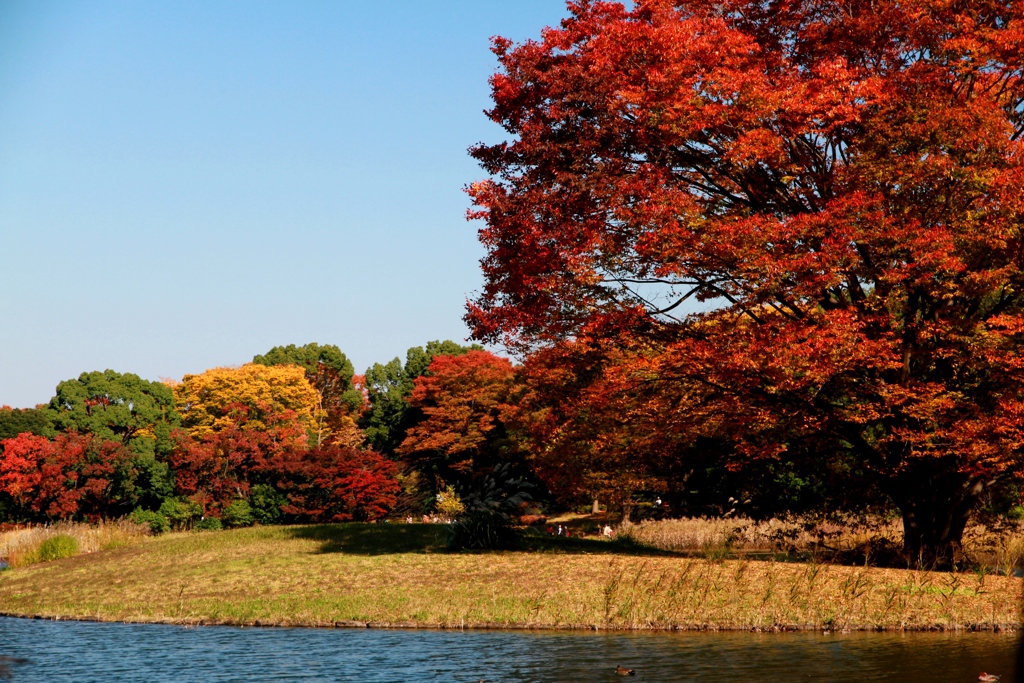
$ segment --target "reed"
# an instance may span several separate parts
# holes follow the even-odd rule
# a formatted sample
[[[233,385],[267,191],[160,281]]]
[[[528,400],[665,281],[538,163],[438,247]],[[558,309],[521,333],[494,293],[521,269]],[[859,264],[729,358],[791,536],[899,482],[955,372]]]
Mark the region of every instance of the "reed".
[[[623,524],[617,531],[617,537],[639,545],[716,560],[749,555],[774,556],[848,563],[855,557],[860,564],[872,564],[881,550],[895,553],[902,545],[903,524],[900,519],[839,517],[827,519],[798,517],[760,521],[740,517],[736,518],[687,518],[645,521],[635,524]],[[972,523],[965,531],[963,542],[965,565],[983,565],[1006,575],[1024,567],[1024,521],[1003,521],[995,525]]]
[[[0,532],[0,559],[11,567],[20,567],[48,560],[44,545],[48,543],[52,545],[55,539],[66,537],[73,541],[78,553],[90,553],[122,547],[136,542],[150,533],[148,527],[124,519],[93,524],[73,522],[57,522],[52,524],[26,527]]]

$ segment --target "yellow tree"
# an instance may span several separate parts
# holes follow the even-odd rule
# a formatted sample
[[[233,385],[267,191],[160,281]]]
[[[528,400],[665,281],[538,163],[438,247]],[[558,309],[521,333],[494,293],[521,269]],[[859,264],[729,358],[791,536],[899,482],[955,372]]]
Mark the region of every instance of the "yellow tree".
[[[182,424],[194,437],[214,432],[243,420],[245,429],[266,430],[268,417],[291,411],[299,422],[314,433],[320,420],[320,395],[307,379],[305,369],[296,365],[276,365],[247,364],[236,368],[214,368],[197,375],[187,375],[173,387],[176,406],[182,417]]]

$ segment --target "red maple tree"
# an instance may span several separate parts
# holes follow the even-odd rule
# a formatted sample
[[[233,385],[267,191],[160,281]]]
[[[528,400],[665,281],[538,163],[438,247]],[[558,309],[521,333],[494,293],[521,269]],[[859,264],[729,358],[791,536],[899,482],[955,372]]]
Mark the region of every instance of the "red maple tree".
[[[786,458],[797,452],[825,457],[841,452],[856,456],[902,513],[908,557],[946,562],[958,552],[964,526],[982,490],[1018,473],[1024,437],[1022,345],[1024,330],[1024,7],[1010,1],[880,0],[773,2],[689,0],[639,0],[636,5],[580,0],[559,28],[521,45],[495,40],[501,69],[492,79],[494,107],[489,114],[513,139],[472,151],[492,177],[469,188],[483,226],[485,288],[466,314],[477,338],[523,349],[570,339],[657,339],[658,357],[646,359],[632,379],[685,387],[686,402],[652,402],[666,433],[684,437],[712,431],[734,438],[740,458]]]
[[[516,374],[510,361],[487,351],[473,350],[459,356],[439,355],[433,359],[426,374],[417,378],[408,402],[411,407],[422,411],[423,419],[410,429],[397,452],[409,463],[435,478],[439,488],[484,470],[496,458],[506,431],[501,417]]]
[[[263,430],[246,429],[248,411],[246,407],[236,404],[225,410],[233,419],[227,426],[219,431],[195,437],[182,430],[175,430],[172,434],[175,446],[169,456],[169,463],[175,474],[175,492],[201,505],[204,515],[220,516],[221,511],[234,500],[247,497],[252,484],[274,469],[275,463],[287,450],[304,449],[309,438],[303,426],[295,417],[294,411],[273,411],[268,406],[262,407],[261,417],[266,426]]]
[[[27,433],[3,441],[0,456],[0,491],[9,495],[22,512],[51,519],[83,518],[93,521],[125,514],[131,506],[132,454],[122,443],[70,431],[60,434],[53,440]]]
[[[288,497],[290,504],[282,506],[282,511],[297,521],[310,522],[372,521],[385,517],[395,504],[401,488],[396,478],[397,468],[394,462],[372,451],[336,445],[329,445],[306,449],[292,448],[268,463],[267,470],[276,488]]]

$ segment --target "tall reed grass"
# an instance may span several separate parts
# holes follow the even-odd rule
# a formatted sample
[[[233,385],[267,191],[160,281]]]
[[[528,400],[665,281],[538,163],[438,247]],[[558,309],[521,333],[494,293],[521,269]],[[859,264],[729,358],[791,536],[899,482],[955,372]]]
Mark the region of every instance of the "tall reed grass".
[[[861,563],[871,564],[873,556],[884,552],[897,553],[903,542],[903,528],[901,519],[869,518],[833,518],[826,520],[804,517],[758,521],[742,518],[687,518],[645,521],[635,524],[623,524],[617,532],[617,536],[647,546],[719,560],[727,557],[793,555],[816,561],[850,560],[857,557]],[[965,530],[963,541],[965,564],[983,565],[1007,574],[1024,567],[1024,521],[1003,521],[996,525],[973,523]]]
[[[124,519],[93,524],[73,522],[57,522],[52,524],[22,528],[0,532],[0,560],[13,568],[46,560],[48,554],[42,551],[55,543],[61,547],[73,547],[65,539],[70,539],[79,553],[90,553],[129,545],[150,534],[148,526]]]

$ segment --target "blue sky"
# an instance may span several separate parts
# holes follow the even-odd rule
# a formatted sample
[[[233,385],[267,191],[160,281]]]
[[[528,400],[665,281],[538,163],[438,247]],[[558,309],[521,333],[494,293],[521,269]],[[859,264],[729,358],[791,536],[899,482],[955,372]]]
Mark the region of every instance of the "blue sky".
[[[49,400],[57,383],[86,371],[110,368],[156,380],[246,362],[277,344],[337,343],[360,371],[432,339],[464,339],[469,334],[461,320],[465,298],[482,285],[475,225],[465,221],[464,185],[484,175],[465,151],[474,142],[499,140],[503,132],[481,113],[489,105],[488,77],[497,67],[488,42],[493,34],[522,41],[565,16],[564,0],[312,2],[62,2],[6,0],[0,8],[0,402],[22,408]]]

